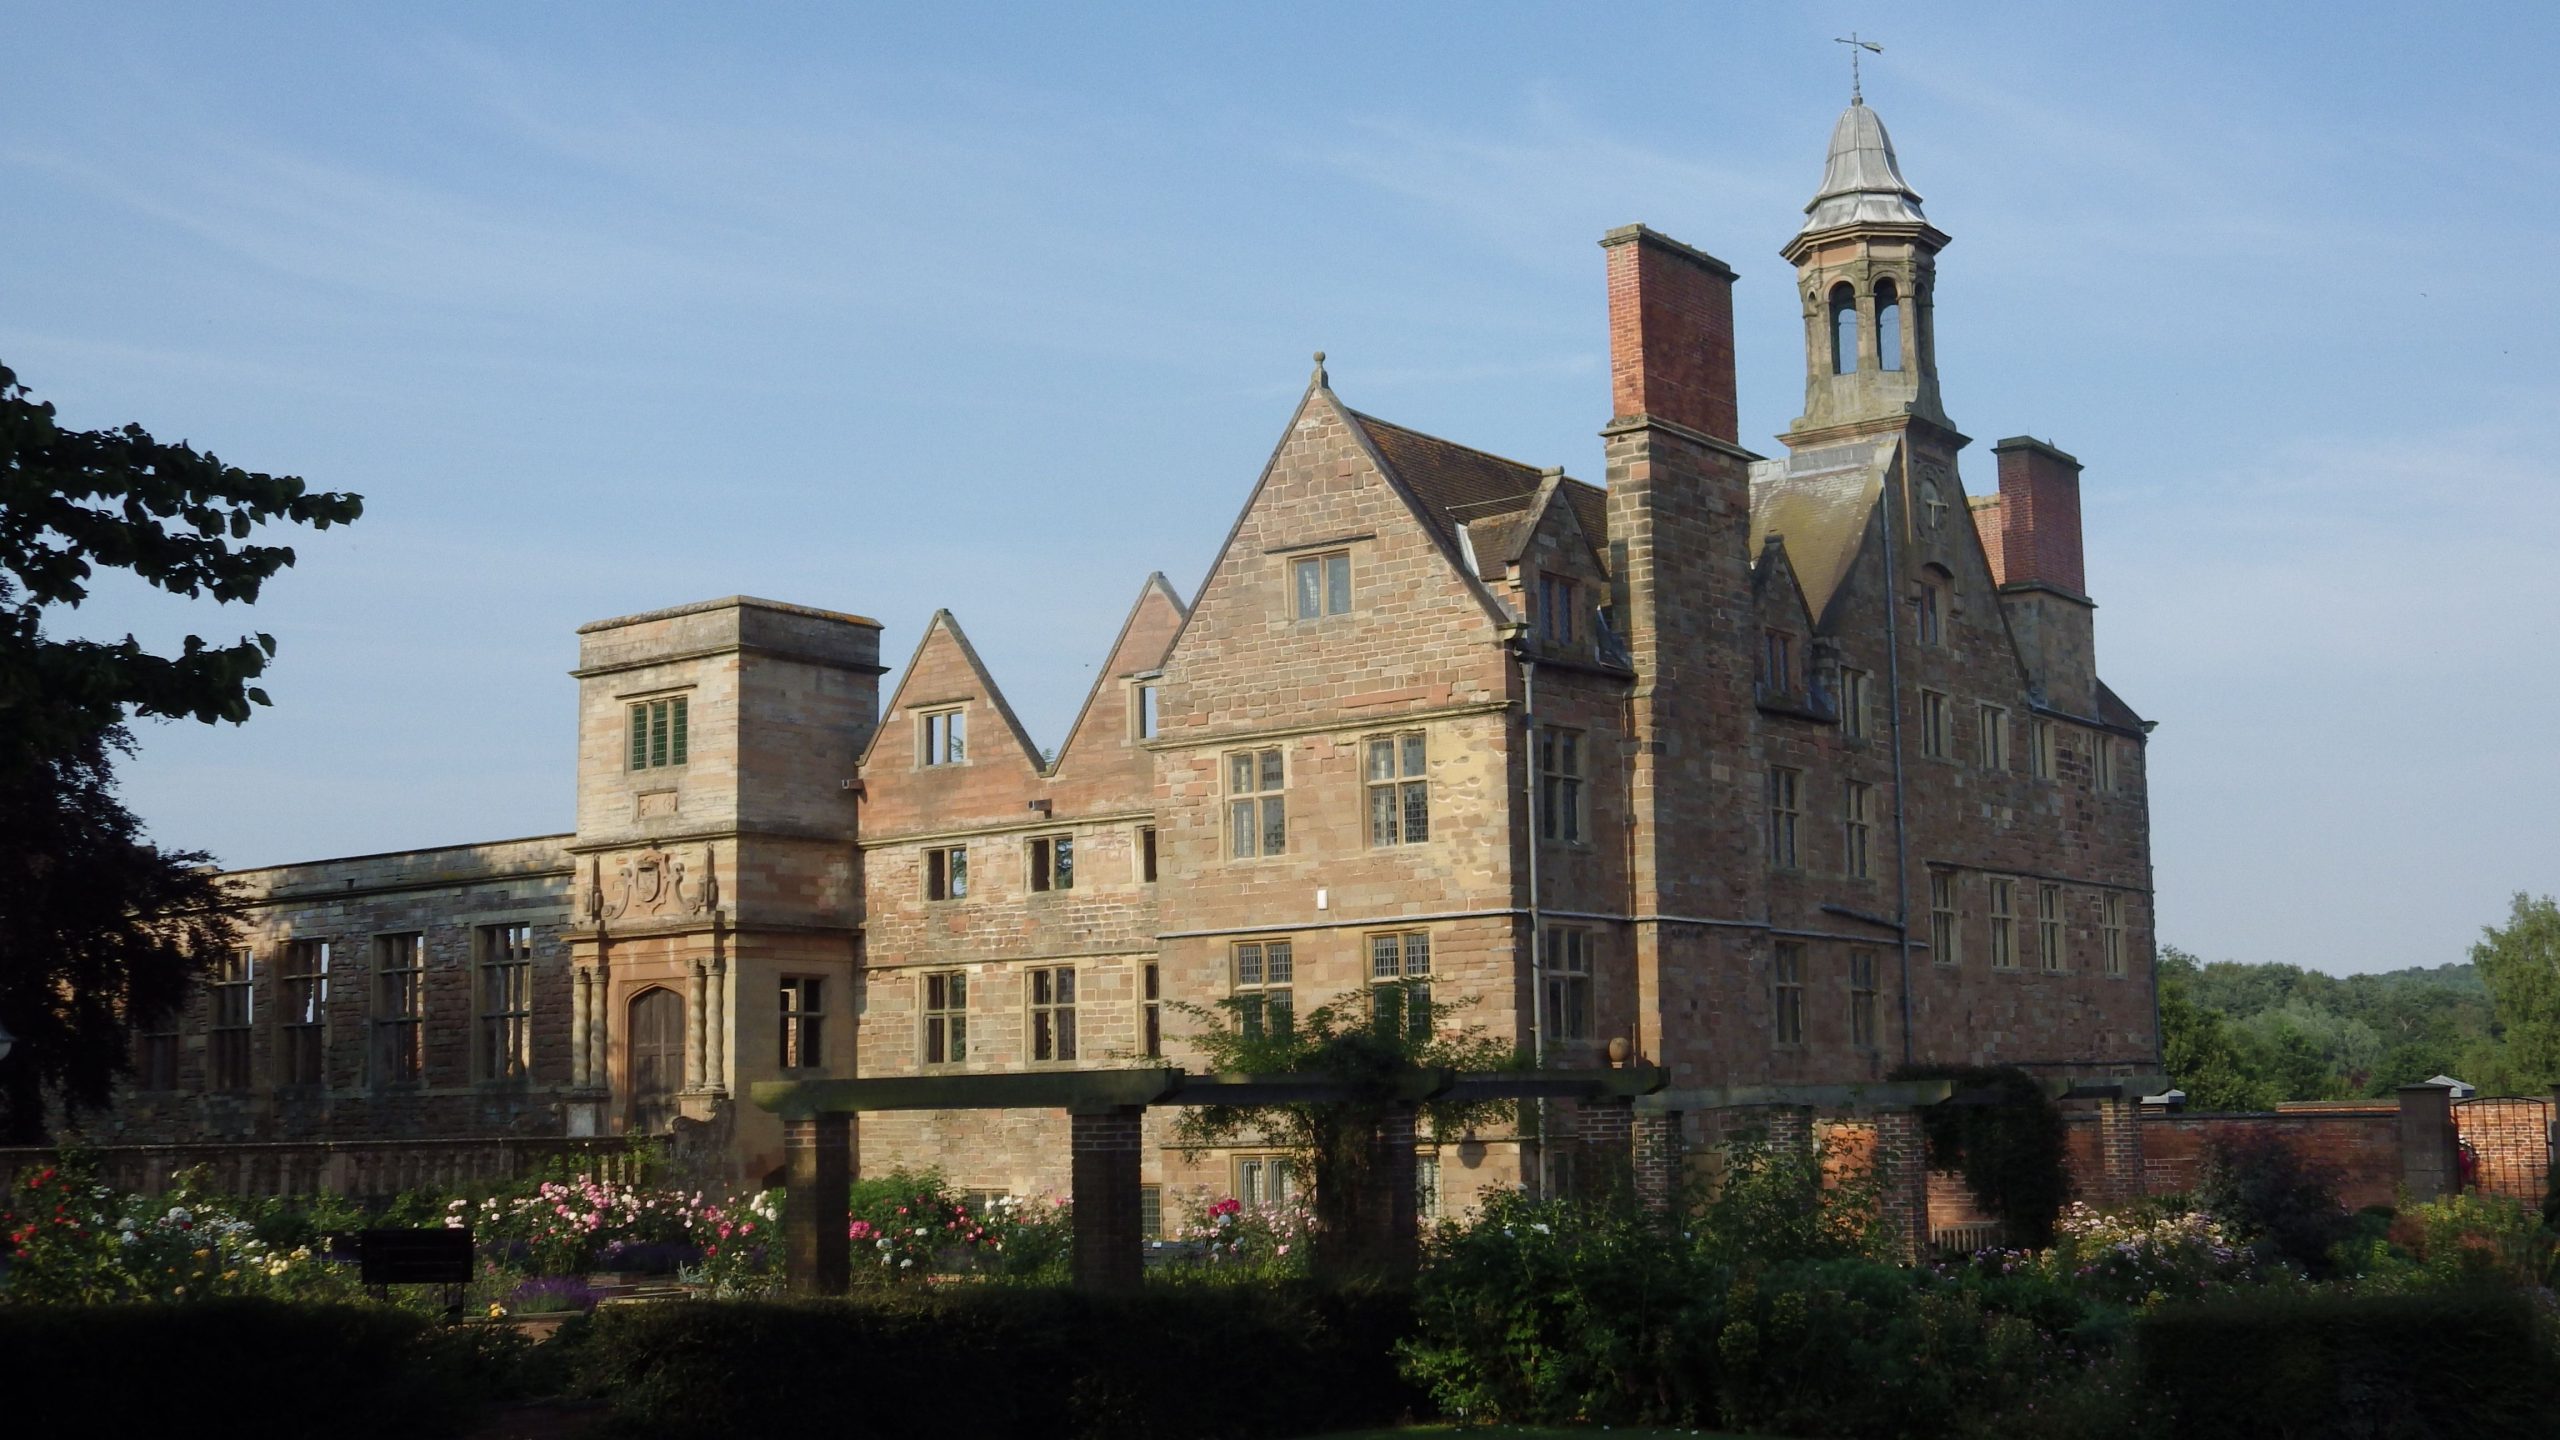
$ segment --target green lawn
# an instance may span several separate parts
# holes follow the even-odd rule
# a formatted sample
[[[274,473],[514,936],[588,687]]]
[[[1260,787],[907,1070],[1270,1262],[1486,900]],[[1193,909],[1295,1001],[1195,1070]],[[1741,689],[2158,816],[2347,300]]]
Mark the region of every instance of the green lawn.
[[[1612,1440],[1752,1440],[1748,1435],[1730,1435],[1722,1430],[1620,1430],[1598,1425],[1409,1425],[1401,1430],[1353,1430],[1342,1435],[1317,1435],[1310,1440],[1419,1440],[1427,1435],[1445,1435],[1453,1440],[1592,1440],[1592,1435],[1607,1435]]]
[[[1416,1440],[1420,1437],[1456,1437],[1460,1440],[1587,1440],[1606,1433],[1613,1440],[1750,1440],[1750,1437],[1698,1430],[1612,1428],[1597,1426],[1557,1427],[1490,1426],[1480,1427],[1435,1424],[1393,1429],[1368,1430],[1315,1437],[1310,1440]]]

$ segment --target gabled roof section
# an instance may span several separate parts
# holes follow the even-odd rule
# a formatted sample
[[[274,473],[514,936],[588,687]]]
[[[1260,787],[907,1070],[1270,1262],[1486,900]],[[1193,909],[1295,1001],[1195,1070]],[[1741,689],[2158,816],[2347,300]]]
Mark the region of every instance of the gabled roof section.
[[[891,733],[906,734],[906,727],[893,724],[891,719],[909,700],[908,692],[937,641],[954,649],[976,686],[976,696],[994,709],[1017,746],[1020,756],[1036,774],[1046,771],[1036,747],[950,610],[936,610],[900,677],[898,686],[881,712],[883,718],[863,752],[859,764],[868,767],[878,748]],[[957,696],[917,696],[913,703],[922,704]],[[977,739],[971,736],[972,756]]]
[[[1527,510],[1550,476],[1538,468],[1346,409],[1345,414],[1367,433],[1374,450],[1420,504],[1426,516],[1454,543],[1457,528]],[[1606,515],[1605,490],[1565,476],[1561,485],[1596,553],[1605,549]],[[1481,530],[1471,538],[1480,544],[1488,536]]]
[[[1783,537],[1787,558],[1812,616],[1823,617],[1866,540],[1892,457],[1893,442],[1859,442],[1796,453],[1785,459],[1755,462],[1750,471],[1751,521],[1749,544],[1756,559],[1770,534]]]
[[[2108,724],[2129,731],[2145,731],[2148,724],[2102,680],[2094,680],[2094,695],[2097,717]]]
[[[1809,602],[1800,579],[1793,566],[1783,536],[1773,531],[1764,538],[1753,564],[1754,597],[1763,603],[1762,619],[1777,619],[1765,607],[1772,603],[1785,612],[1783,619],[1805,625],[1810,633],[1816,612]]]
[[[1106,660],[1058,751],[1058,759],[1047,772],[1054,775],[1073,753],[1074,747],[1106,686],[1119,679],[1159,668],[1170,651],[1173,638],[1188,615],[1187,608],[1161,571],[1150,573],[1116,637]],[[1155,627],[1142,622],[1167,617],[1172,623]]]

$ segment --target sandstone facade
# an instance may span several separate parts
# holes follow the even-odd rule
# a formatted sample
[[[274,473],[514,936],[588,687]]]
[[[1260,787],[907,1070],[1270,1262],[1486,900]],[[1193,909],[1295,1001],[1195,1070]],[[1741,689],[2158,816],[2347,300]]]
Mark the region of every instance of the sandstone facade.
[[[1974,497],[1935,373],[1935,255],[1948,239],[1923,217],[1870,110],[1844,115],[1811,220],[1787,250],[1806,313],[1805,410],[1770,461],[1737,435],[1730,268],[1639,225],[1602,239],[1613,366],[1598,485],[1422,434],[1352,409],[1319,366],[1195,596],[1148,579],[1054,759],[1026,733],[950,612],[936,614],[884,703],[873,621],[741,597],[599,623],[581,632],[577,831],[559,838],[251,872],[259,1011],[247,1084],[217,1093],[195,1057],[106,1122],[129,1137],[627,1132],[700,1124],[744,1180],[779,1166],[781,1128],[739,1099],[756,1079],[1096,1067],[1185,1053],[1186,1003],[1308,1007],[1362,991],[1389,969],[1555,1065],[1596,1065],[1616,1039],[1684,1085],[1875,1080],[1907,1062],[2014,1062],[2057,1077],[2155,1070],[2146,724],[2099,680],[2079,536],[2079,463],[2043,441],[2004,440]],[[986,1112],[868,1117],[857,1128],[858,1167],[937,1165],[964,1189],[1063,1191],[1071,1155],[1065,1115]],[[1451,1208],[1483,1185],[1566,1180],[1583,1122],[1561,1105],[1509,1132],[1424,1137],[1424,1174]],[[425,935],[425,1075],[395,1094],[364,1067],[380,1027],[379,936]],[[280,1086],[279,964],[297,937],[332,942],[325,1083]],[[534,929],[522,1073],[474,1068],[493,1004],[487,928],[520,914]],[[1183,1154],[1151,1118],[1145,1176],[1172,1195],[1272,1186],[1252,1156]],[[181,1057],[201,1052],[212,1009],[188,1019]]]

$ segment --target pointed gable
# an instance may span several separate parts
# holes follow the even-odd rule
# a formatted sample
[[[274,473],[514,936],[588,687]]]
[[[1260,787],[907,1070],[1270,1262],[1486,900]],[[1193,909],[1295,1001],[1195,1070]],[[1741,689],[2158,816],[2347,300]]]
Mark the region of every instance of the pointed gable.
[[[1188,612],[1161,572],[1149,575],[1117,636],[1094,684],[1060,748],[1058,759],[1050,774],[1080,782],[1100,779],[1099,769],[1130,769],[1133,775],[1144,775],[1146,755],[1138,745],[1136,677],[1160,668]]]
[[[1771,535],[1779,536],[1811,616],[1825,617],[1835,596],[1867,542],[1893,448],[1891,444],[1856,443],[1799,453],[1783,460],[1757,462],[1751,466],[1751,551],[1757,558]]]
[[[936,611],[883,712],[883,719],[862,759],[865,829],[901,830],[930,816],[935,824],[1019,816],[1024,797],[1037,786],[1043,771],[1038,751],[950,611]],[[927,756],[928,717],[945,713],[961,715],[962,754],[956,759]]]

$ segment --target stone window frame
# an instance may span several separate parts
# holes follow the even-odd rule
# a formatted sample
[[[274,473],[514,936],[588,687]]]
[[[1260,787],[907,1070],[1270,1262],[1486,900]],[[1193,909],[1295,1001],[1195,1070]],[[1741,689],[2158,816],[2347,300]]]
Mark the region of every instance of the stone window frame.
[[[1161,1058],[1163,1053],[1162,1038],[1162,994],[1160,961],[1148,960],[1141,962],[1139,969],[1140,1053],[1147,1058]]]
[[[2039,882],[2037,889],[2037,931],[2039,967],[2042,973],[2057,974],[2067,971],[2067,930],[2066,903],[2063,885],[2051,882]]]
[[[215,1093],[241,1093],[255,1088],[253,1033],[257,1016],[256,992],[257,960],[253,947],[234,947],[215,959],[204,986],[208,995],[206,1089]]]
[[[373,1089],[404,1089],[423,1085],[425,1079],[426,939],[424,931],[400,931],[372,936],[373,963],[368,999],[367,1083]]]
[[[965,842],[957,845],[925,847],[920,870],[924,900],[931,904],[953,903],[969,899],[969,848]]]
[[[920,1069],[960,1067],[968,1062],[968,1025],[971,976],[967,969],[932,969],[917,976],[917,1062]]]
[[[1795,641],[1791,632],[1775,627],[1768,627],[1763,630],[1762,644],[1758,660],[1758,681],[1763,692],[1769,694],[1792,694],[1795,690]]]
[[[1953,577],[1943,567],[1933,564],[1924,568],[1917,580],[1915,627],[1917,642],[1927,648],[1944,648],[1948,642],[1947,633],[1953,610],[1954,588]]]
[[[275,1044],[276,1088],[316,1092],[328,1088],[328,1003],[334,944],[326,937],[299,937],[285,941],[279,949],[276,969]]]
[[[626,701],[625,746],[626,773],[686,767],[689,760],[689,694],[679,693],[630,698]]]
[[[1774,1047],[1789,1049],[1803,1048],[1807,1043],[1804,1002],[1806,946],[1801,941],[1777,940],[1772,945],[1771,967],[1772,1043]]]
[[[1931,945],[1935,962],[1942,965],[1957,965],[1961,963],[1961,874],[1952,868],[1932,867],[1929,872],[1931,922]]]
[[[1285,1151],[1234,1151],[1230,1157],[1231,1196],[1250,1209],[1267,1211],[1282,1208],[1299,1193],[1293,1160]]]
[[[1313,623],[1347,614],[1355,608],[1351,551],[1348,546],[1289,556],[1289,614],[1294,623]]]
[[[1364,736],[1360,746],[1364,800],[1371,848],[1405,847],[1427,843],[1432,837],[1427,731],[1416,729]],[[1388,773],[1380,774],[1382,757]],[[1385,821],[1383,839],[1380,822]]]
[[[1945,760],[1952,758],[1952,706],[1949,696],[1944,692],[1923,687],[1919,692],[1920,746],[1922,758]]]
[[[1156,824],[1134,826],[1132,852],[1134,879],[1137,884],[1150,885],[1158,882],[1160,856],[1159,852],[1160,832]]]
[[[1842,784],[1842,873],[1845,878],[1864,881],[1874,879],[1873,854],[1873,819],[1869,811],[1874,787],[1866,781],[1847,779]]]
[[[1540,774],[1538,831],[1541,843],[1580,847],[1588,843],[1587,791],[1584,758],[1588,750],[1587,733],[1579,728],[1552,726],[1538,727],[1535,758]]]
[[[1426,1222],[1440,1217],[1442,1200],[1440,1155],[1436,1146],[1418,1149],[1415,1159],[1416,1218]]]
[[[2103,731],[2092,730],[2091,735],[2091,785],[2094,794],[2115,794],[2120,788],[2114,737]]]
[[[1156,1183],[1146,1183],[1139,1186],[1139,1233],[1142,1240],[1153,1241],[1163,1239],[1163,1185]]]
[[[1849,1029],[1853,1048],[1869,1052],[1878,1048],[1878,1026],[1879,964],[1877,952],[1871,947],[1860,946],[1850,949],[1848,970]]]
[[[1427,1039],[1432,1035],[1432,937],[1427,927],[1364,933],[1368,998],[1372,1023],[1384,1034],[1393,1035],[1400,1031],[1406,1038]]]
[[[2058,774],[2058,728],[2052,720],[2044,717],[2031,717],[2028,751],[2032,778],[2047,781],[2055,779]]]
[[[1227,858],[1232,861],[1250,861],[1287,854],[1287,798],[1289,762],[1287,747],[1274,745],[1222,752],[1221,759]],[[1238,819],[1249,815],[1253,822],[1250,832],[1239,831]],[[1249,838],[1250,847],[1240,845]]]
[[[1079,996],[1078,967],[1071,963],[1029,966],[1025,972],[1022,990],[1024,1011],[1026,1060],[1035,1065],[1073,1064],[1080,1054],[1078,1016]]]
[[[1996,971],[2015,971],[2019,969],[2015,930],[2014,886],[2017,882],[2007,877],[1986,877],[1987,946],[1990,968]]]
[[[1580,647],[1575,617],[1578,606],[1579,583],[1572,576],[1550,571],[1542,571],[1538,575],[1536,597],[1536,617],[1538,638],[1543,646],[1552,650],[1572,650]]]
[[[1075,888],[1075,837],[1073,831],[1060,831],[1025,838],[1025,891],[1030,894],[1047,894],[1071,891]]]
[[[2100,934],[2104,974],[2109,978],[2124,978],[2128,972],[2125,950],[2126,906],[2122,895],[2114,893],[2101,894]]]
[[[1767,827],[1768,863],[1772,869],[1791,872],[1801,869],[1801,814],[1803,771],[1793,767],[1771,766],[1767,776]]]
[[[1141,741],[1157,738],[1161,730],[1161,679],[1153,675],[1135,678],[1130,682],[1128,710],[1130,739]]]
[[[1232,941],[1229,946],[1229,989],[1240,1032],[1256,1037],[1274,1029],[1284,1035],[1294,1027],[1294,937],[1287,934]]]
[[[920,708],[913,712],[916,737],[916,766],[920,769],[964,766],[970,763],[968,739],[967,704],[963,702]]]
[[[475,1082],[484,1085],[524,1085],[532,1079],[533,979],[536,926],[531,920],[507,920],[475,925],[472,930],[473,1072]]]
[[[1838,670],[1838,707],[1840,730],[1843,739],[1863,742],[1871,737],[1872,720],[1869,710],[1872,701],[1869,671],[1855,667],[1841,666]]]
[[[1977,758],[1980,768],[1995,773],[2008,771],[2011,767],[2010,760],[2009,708],[1988,702],[1977,702]]]
[[[784,973],[777,979],[777,1068],[787,1073],[825,1070],[826,976]]]
[[[1587,1042],[1596,1037],[1596,930],[1584,925],[1545,925],[1539,940],[1539,984],[1544,988],[1542,1020],[1547,1041],[1562,1043]]]

